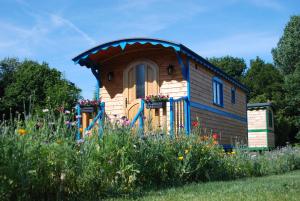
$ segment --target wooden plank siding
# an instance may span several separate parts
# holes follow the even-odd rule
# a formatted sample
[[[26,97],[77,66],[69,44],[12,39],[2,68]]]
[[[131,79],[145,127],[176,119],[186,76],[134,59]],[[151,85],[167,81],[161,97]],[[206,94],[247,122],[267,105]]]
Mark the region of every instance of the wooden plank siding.
[[[190,64],[190,96],[191,102],[195,102],[209,107],[239,116],[239,117],[246,118],[247,113],[246,106],[246,93],[240,89],[241,88],[236,87],[236,95],[235,104],[231,104],[231,88],[235,86],[226,80],[220,78],[223,82],[223,94],[224,108],[213,104],[213,93],[212,80],[215,74],[201,65],[191,61]],[[216,130],[220,130],[222,134],[220,141],[221,144],[236,144],[237,142],[241,144],[247,144],[247,123],[228,117],[222,116],[222,115],[192,107],[191,110],[191,121],[195,120],[198,116],[207,128],[215,129]]]
[[[117,57],[102,64],[101,75],[101,80],[103,85],[100,89],[101,98],[105,102],[106,106],[106,115],[111,118],[115,118],[116,115],[118,119],[119,118],[125,115],[125,100],[123,96],[123,72],[127,67],[131,63],[137,61],[150,60],[156,64],[159,68],[159,78],[158,83],[159,87],[158,92],[164,95],[168,95],[171,97],[178,98],[187,95],[187,82],[183,79],[181,71],[181,67],[178,63],[176,55],[172,49],[159,48],[154,48],[149,50],[143,50],[136,52],[124,54]],[[169,126],[169,104],[167,104],[167,111],[165,112],[160,108],[160,116],[167,116],[167,122],[165,118],[160,118],[162,127],[164,125]],[[168,65],[170,64],[174,66],[174,71],[172,75],[168,75],[167,70]],[[112,81],[108,82],[107,77],[108,72],[114,72],[114,77]]]

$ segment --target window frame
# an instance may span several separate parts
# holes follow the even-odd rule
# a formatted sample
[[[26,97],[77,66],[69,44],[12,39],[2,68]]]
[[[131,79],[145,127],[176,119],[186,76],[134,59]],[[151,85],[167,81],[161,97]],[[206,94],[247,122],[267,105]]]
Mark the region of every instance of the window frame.
[[[236,104],[236,89],[237,88],[233,87],[231,89],[231,102],[232,104]]]
[[[220,107],[224,107],[224,86],[223,82],[220,78],[216,77],[213,77],[212,82],[212,96],[213,96],[212,100],[213,104],[218,106]]]

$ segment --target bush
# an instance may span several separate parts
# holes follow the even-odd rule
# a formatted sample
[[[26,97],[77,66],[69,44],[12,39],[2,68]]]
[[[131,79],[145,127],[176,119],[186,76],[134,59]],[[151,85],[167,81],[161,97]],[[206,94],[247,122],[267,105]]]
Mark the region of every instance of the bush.
[[[288,147],[259,155],[239,150],[226,154],[223,149],[218,146],[213,138],[203,138],[196,131],[188,137],[183,135],[172,140],[168,135],[151,135],[140,138],[132,134],[131,129],[125,126],[106,124],[103,138],[99,140],[95,133],[81,141],[75,141],[76,129],[70,121],[73,114],[62,114],[57,120],[50,114],[45,114],[43,118],[34,117],[28,118],[24,121],[12,120],[8,122],[2,122],[0,126],[0,200],[94,200],[109,196],[127,195],[140,192],[144,189],[180,185],[191,182],[234,179],[249,176],[259,176],[280,173],[300,168],[300,149]]]

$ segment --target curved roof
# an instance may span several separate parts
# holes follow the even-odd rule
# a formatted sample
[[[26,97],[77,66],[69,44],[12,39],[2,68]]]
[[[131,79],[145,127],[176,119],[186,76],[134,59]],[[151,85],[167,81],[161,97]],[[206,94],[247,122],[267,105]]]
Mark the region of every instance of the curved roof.
[[[122,39],[109,42],[101,44],[86,51],[80,54],[72,59],[75,63],[79,63],[81,66],[85,66],[89,67],[88,64],[89,56],[94,55],[101,51],[105,51],[109,48],[114,47],[119,47],[123,50],[128,46],[134,45],[137,44],[145,45],[146,44],[150,44],[154,46],[161,46],[167,48],[171,48],[175,50],[173,51],[180,52],[186,55],[190,58],[196,61],[214,72],[219,76],[229,81],[239,87],[243,90],[247,92],[248,92],[248,88],[244,85],[230,76],[225,73],[224,71],[219,68],[215,66],[205,59],[199,55],[182,44],[169,41],[160,39],[146,38],[125,38],[127,39]]]

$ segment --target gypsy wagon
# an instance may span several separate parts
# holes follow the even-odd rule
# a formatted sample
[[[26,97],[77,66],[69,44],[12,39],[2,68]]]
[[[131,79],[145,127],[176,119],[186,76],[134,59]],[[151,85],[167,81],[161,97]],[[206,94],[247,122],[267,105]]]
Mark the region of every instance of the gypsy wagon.
[[[154,128],[166,128],[171,135],[175,135],[182,131],[188,134],[191,132],[192,123],[196,118],[200,120],[201,126],[217,130],[220,134],[219,143],[226,145],[231,145],[237,142],[247,143],[247,115],[246,98],[247,88],[242,84],[185,46],[181,44],[164,40],[147,38],[131,38],[113,41],[99,45],[80,54],[73,59],[74,62],[91,70],[98,82],[97,97],[101,96],[103,115],[105,102],[105,115],[111,119],[124,116],[128,117],[132,126],[137,125],[143,130],[147,120],[151,119],[151,123]],[[145,97],[154,95],[169,96],[168,102],[159,106],[144,101]],[[86,122],[84,126],[89,126]]]
[[[267,103],[257,103],[247,104],[248,112],[247,114],[248,118],[248,145],[249,149],[254,150],[267,150],[275,147],[274,126],[273,112],[273,108],[272,104],[269,102]]]

